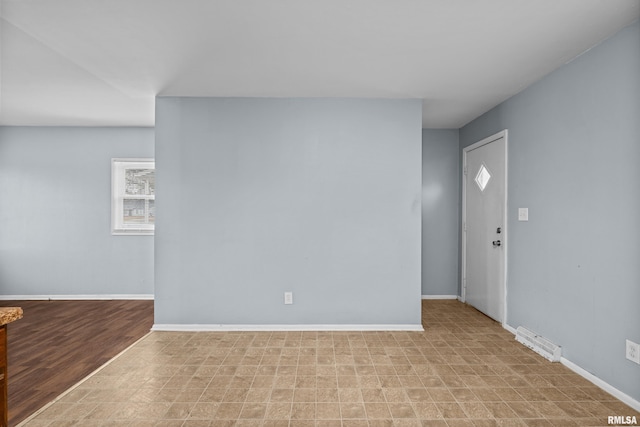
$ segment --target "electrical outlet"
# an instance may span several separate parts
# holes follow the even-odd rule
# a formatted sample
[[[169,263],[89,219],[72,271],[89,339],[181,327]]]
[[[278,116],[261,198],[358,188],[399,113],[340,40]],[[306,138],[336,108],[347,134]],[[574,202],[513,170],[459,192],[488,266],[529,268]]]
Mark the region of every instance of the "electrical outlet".
[[[518,211],[518,221],[528,221],[528,208],[519,208]]]
[[[284,292],[284,304],[291,305],[289,304],[293,304],[293,293],[291,292]]]
[[[629,340],[626,340],[626,358],[638,364],[640,364],[640,345],[637,343],[633,342]]]

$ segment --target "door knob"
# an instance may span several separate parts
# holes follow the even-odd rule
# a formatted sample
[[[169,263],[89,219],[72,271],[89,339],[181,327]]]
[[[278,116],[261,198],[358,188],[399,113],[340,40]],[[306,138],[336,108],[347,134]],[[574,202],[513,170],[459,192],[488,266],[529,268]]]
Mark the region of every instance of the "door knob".
[[[498,247],[501,246],[501,241],[499,240],[495,240],[497,241],[493,241],[492,243],[494,247]]]

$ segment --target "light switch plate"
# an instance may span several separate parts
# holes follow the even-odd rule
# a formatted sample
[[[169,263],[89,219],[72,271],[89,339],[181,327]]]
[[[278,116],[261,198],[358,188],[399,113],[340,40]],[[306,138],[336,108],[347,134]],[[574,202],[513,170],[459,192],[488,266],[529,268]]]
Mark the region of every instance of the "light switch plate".
[[[528,221],[528,208],[519,208],[518,211],[518,221]]]

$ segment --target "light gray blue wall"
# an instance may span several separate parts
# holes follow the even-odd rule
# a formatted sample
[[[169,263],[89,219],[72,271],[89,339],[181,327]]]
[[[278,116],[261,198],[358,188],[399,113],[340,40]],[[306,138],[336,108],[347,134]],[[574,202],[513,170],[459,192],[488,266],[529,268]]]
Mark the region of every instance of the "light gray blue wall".
[[[422,134],[423,147],[422,156],[422,296],[458,296],[458,277],[459,265],[458,260],[460,223],[459,219],[460,201],[459,183],[460,179],[459,144],[458,130],[441,130],[423,129]]]
[[[637,400],[640,400],[640,366],[625,359],[625,338],[640,343],[640,227],[638,219],[640,206],[640,25],[636,23],[461,129],[461,147],[467,146],[504,128],[509,129],[508,225],[509,229],[508,278],[508,323],[514,327],[525,325],[563,347],[563,356]],[[529,222],[517,222],[517,207],[529,207]]]
[[[104,128],[0,127],[0,295],[74,295],[153,294],[153,236],[114,236],[110,235],[111,157],[154,157],[154,134],[152,128]]]
[[[421,102],[415,100],[157,98],[156,109],[157,225],[155,240],[156,324],[420,324],[421,160]],[[283,305],[283,292],[294,292],[294,305]]]

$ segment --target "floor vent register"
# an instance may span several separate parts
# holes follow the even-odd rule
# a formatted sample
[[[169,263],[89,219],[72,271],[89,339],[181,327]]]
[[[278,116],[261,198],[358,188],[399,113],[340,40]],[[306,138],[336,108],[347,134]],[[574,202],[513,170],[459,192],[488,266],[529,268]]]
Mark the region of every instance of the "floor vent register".
[[[520,326],[516,331],[515,339],[524,345],[552,362],[556,362],[560,361],[561,355],[561,348],[547,339],[524,327]]]

